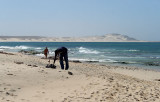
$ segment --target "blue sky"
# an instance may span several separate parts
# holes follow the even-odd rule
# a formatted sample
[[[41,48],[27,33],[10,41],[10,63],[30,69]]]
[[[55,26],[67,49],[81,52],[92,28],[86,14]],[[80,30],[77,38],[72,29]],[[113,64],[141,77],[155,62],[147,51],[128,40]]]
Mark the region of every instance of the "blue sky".
[[[67,37],[89,36],[96,35],[102,35],[112,33],[117,33],[130,36],[140,40],[156,41],[160,41],[160,0],[0,0],[0,35],[7,36],[13,35],[20,36],[32,36],[30,35],[39,36]]]

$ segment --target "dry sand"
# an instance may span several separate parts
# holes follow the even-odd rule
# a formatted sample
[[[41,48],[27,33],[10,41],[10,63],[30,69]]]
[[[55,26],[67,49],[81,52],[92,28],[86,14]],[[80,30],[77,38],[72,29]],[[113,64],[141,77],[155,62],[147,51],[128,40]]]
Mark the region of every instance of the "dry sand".
[[[0,53],[0,102],[137,102],[135,101],[143,102],[160,102],[160,72],[151,71],[147,70],[139,70],[135,68],[128,67],[110,66],[102,66],[93,64],[81,63],[69,62],[70,66],[69,71],[61,70],[58,61],[56,63],[57,69],[45,68],[48,63],[48,59],[42,59],[38,57],[25,55],[17,53],[12,54],[8,53]],[[68,74],[68,71],[72,72],[73,75]]]

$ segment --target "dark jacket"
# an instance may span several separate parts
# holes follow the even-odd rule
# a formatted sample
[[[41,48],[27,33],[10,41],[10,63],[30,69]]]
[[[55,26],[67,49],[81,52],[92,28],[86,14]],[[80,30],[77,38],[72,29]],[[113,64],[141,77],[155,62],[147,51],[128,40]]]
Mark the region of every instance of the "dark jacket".
[[[57,55],[60,54],[62,55],[67,54],[68,50],[68,49],[64,47],[61,47],[55,50],[55,52],[54,63],[55,63]]]

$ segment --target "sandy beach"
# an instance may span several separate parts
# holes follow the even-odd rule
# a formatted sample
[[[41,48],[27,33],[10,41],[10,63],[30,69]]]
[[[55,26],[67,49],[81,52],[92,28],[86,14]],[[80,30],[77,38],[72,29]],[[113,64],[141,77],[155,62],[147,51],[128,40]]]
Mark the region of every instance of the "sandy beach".
[[[26,55],[19,53],[0,53],[0,102],[160,102],[160,72],[129,67],[125,67],[106,65],[108,66],[85,63],[73,62],[69,63],[70,67],[68,71],[61,70],[58,60],[56,63],[56,69],[46,68],[45,67],[48,63],[48,59],[42,59],[38,57],[30,55]]]

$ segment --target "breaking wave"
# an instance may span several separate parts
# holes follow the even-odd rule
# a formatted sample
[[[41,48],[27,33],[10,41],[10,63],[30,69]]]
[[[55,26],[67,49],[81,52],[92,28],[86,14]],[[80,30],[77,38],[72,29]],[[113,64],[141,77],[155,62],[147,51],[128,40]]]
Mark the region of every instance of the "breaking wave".
[[[133,52],[137,52],[141,50],[137,50],[131,49],[129,50],[124,50],[122,51]]]
[[[17,46],[13,47],[9,46],[0,46],[0,49],[12,49],[10,50],[15,49],[28,49],[32,47],[24,46]]]
[[[80,53],[89,54],[99,54],[100,52],[95,50],[89,49],[82,47],[78,48],[78,49]]]
[[[87,62],[96,62],[94,63],[98,62],[96,63],[100,62],[104,63],[102,62],[111,62],[112,63],[117,62],[117,61],[109,59],[97,59],[99,60],[95,59],[89,59],[85,58],[87,59],[83,58],[69,58],[70,61],[74,61]]]

